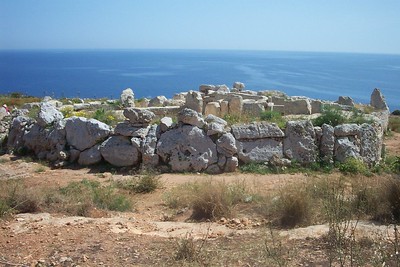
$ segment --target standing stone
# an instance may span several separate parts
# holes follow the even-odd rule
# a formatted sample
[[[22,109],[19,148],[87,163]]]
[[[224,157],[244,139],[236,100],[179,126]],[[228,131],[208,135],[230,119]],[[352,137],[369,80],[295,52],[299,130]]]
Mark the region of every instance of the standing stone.
[[[285,100],[284,107],[284,111],[285,115],[303,115],[301,114],[307,115],[311,115],[312,113],[312,108],[311,103],[309,98],[297,98],[299,99],[292,98],[294,99]]]
[[[314,128],[311,122],[307,120],[305,121],[291,121],[287,122],[286,129],[286,137],[284,140],[284,144],[283,146],[285,155],[290,159],[298,161],[299,163],[306,164],[311,163],[316,161],[317,157],[317,147],[315,143],[315,133]]]
[[[158,165],[159,161],[159,157],[156,153],[157,138],[157,134],[158,126],[156,125],[151,125],[147,135],[144,139],[142,143],[141,151],[142,155],[142,161],[144,166],[149,167],[154,167]]]
[[[229,102],[227,101],[221,101],[220,104],[220,117],[222,117],[222,118],[229,114]]]
[[[40,126],[45,127],[54,123],[54,122],[59,121],[63,119],[63,114],[59,111],[51,104],[47,102],[41,103],[40,110],[38,114],[37,121]]]
[[[210,102],[206,104],[205,108],[204,115],[207,115],[211,114],[216,116],[220,116],[220,114],[221,108],[219,103],[217,102]]]
[[[334,130],[333,126],[327,124],[323,124],[322,127],[322,134],[320,144],[320,156],[322,161],[326,163],[333,163],[334,146],[335,144]]]
[[[239,125],[233,125],[232,128],[232,132],[236,139],[252,139],[273,138],[280,138],[284,137],[284,133],[283,132],[277,125],[273,123],[263,122],[258,122],[254,123]]]
[[[243,102],[243,106],[242,110],[243,114],[249,115],[252,116],[259,116],[263,111],[264,113],[265,109],[264,104],[253,100],[244,100]]]
[[[367,124],[362,124],[360,128],[359,137],[360,135],[360,143],[361,145],[360,150],[360,154],[363,159],[364,162],[371,166],[379,162],[380,158],[380,139],[376,130],[371,125]]]
[[[282,141],[268,138],[269,139],[259,139],[247,141],[236,140],[236,144],[238,153],[239,160],[245,163],[249,163],[254,162],[258,163],[267,162],[274,156],[281,158],[283,157],[283,148]]]
[[[120,98],[122,106],[127,108],[128,107],[135,107],[134,96],[133,90],[130,88],[126,88],[128,89],[123,90],[121,95]]]
[[[376,88],[375,88],[372,93],[371,96],[370,105],[375,108],[379,110],[389,110],[389,108],[385,100],[385,98],[381,92],[380,89]]]
[[[97,143],[102,141],[108,137],[112,129],[106,124],[94,119],[88,119],[80,117],[72,117],[67,119],[66,120],[65,128],[66,132],[66,139],[68,144],[81,151],[82,151],[93,146]]]
[[[186,96],[185,107],[193,110],[199,113],[202,113],[203,109],[203,100],[202,96],[200,92],[193,91],[189,91],[187,95]]]
[[[241,116],[243,108],[243,99],[241,96],[237,96],[235,95],[230,98],[228,107],[229,109],[229,113],[230,115]]]
[[[86,166],[95,164],[99,163],[102,159],[101,154],[99,150],[99,145],[96,145],[84,151],[82,151],[79,155],[78,164],[84,166]]]
[[[352,137],[348,136],[350,137],[341,137],[336,139],[335,143],[335,147],[334,156],[336,161],[340,162],[344,162],[346,159],[351,158],[361,159],[360,154],[360,149],[355,138],[356,137]]]
[[[129,138],[130,137],[118,136],[111,136],[105,141],[101,144],[100,149],[101,154],[106,161],[115,166],[121,167],[125,166],[129,166],[138,165],[140,158],[140,154],[136,147],[133,146]]]

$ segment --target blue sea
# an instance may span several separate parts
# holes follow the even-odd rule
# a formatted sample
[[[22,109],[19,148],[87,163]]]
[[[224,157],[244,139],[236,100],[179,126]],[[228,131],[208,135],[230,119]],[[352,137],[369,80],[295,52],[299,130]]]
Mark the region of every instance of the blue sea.
[[[245,51],[205,50],[38,50],[36,51],[0,51],[0,93],[20,92],[28,95],[39,96],[97,98],[101,97],[118,98],[122,90],[129,87],[133,89],[136,98],[164,95],[170,97],[179,92],[198,89],[200,84],[225,84],[231,87],[234,81],[244,82],[248,90],[280,90],[292,96],[305,96],[318,99],[335,100],[340,96],[351,96],[356,102],[369,103],[371,93],[374,88],[380,88],[386,98],[391,110],[400,109],[400,55],[299,52]]]

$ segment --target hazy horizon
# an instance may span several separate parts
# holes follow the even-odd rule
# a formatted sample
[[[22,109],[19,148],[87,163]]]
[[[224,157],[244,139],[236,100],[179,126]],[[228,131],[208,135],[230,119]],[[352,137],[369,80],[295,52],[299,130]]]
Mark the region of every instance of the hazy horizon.
[[[330,2],[311,0],[298,1],[238,0],[203,1],[185,0],[158,1],[154,0],[143,1],[131,0],[91,0],[81,1],[77,0],[63,1],[43,0],[39,1],[29,0],[1,0],[0,5],[0,50],[111,50],[151,49],[162,50],[211,50],[309,52],[386,54],[400,54],[400,1],[395,0],[377,1],[368,0],[338,1]]]

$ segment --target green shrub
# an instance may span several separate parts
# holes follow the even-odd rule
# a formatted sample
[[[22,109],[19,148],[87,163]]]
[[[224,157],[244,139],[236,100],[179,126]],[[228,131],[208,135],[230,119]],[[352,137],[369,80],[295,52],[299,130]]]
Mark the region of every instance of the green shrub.
[[[367,167],[362,160],[354,158],[349,158],[344,161],[344,162],[339,164],[339,170],[345,174],[362,174],[366,175],[369,174],[369,171]]]
[[[97,109],[93,115],[93,118],[102,122],[106,124],[114,126],[117,123],[115,114],[111,111],[110,110],[106,110],[103,108],[99,108],[101,109]]]
[[[400,116],[390,116],[389,119],[388,129],[394,132],[396,132],[400,133]]]
[[[324,106],[321,115],[313,120],[313,124],[316,126],[321,126],[324,124],[328,124],[334,126],[345,123],[346,122],[346,118],[342,113],[342,111],[338,108],[330,106]]]
[[[400,110],[394,110],[391,114],[396,116],[400,116]]]
[[[261,120],[270,122],[275,123],[279,126],[277,127],[284,128],[286,125],[286,121],[282,116],[280,112],[272,111],[265,111],[260,114],[260,118]]]

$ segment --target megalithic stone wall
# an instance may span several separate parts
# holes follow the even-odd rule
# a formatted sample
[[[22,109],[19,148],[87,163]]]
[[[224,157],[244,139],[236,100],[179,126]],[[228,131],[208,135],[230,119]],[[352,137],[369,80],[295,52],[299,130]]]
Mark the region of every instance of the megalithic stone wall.
[[[264,122],[228,126],[226,121],[211,114],[204,117],[195,110],[184,108],[178,114],[176,123],[170,118],[162,118],[160,125],[150,124],[155,115],[146,109],[128,108],[124,110],[126,121],[120,123],[114,128],[96,120],[77,117],[64,119],[56,108],[42,103],[37,121],[19,115],[12,121],[8,134],[8,150],[12,152],[29,151],[39,158],[47,160],[59,166],[75,162],[81,165],[89,165],[104,162],[120,167],[139,167],[168,169],[177,172],[206,172],[211,173],[232,172],[241,164],[256,162],[267,162],[271,164],[287,164],[291,161],[307,164],[321,160],[326,162],[343,161],[350,157],[358,158],[369,165],[373,165],[381,161],[381,150],[383,142],[383,124],[377,121],[372,124],[345,124],[334,127],[327,125],[315,128],[310,120],[288,121],[284,131],[275,124]]]

